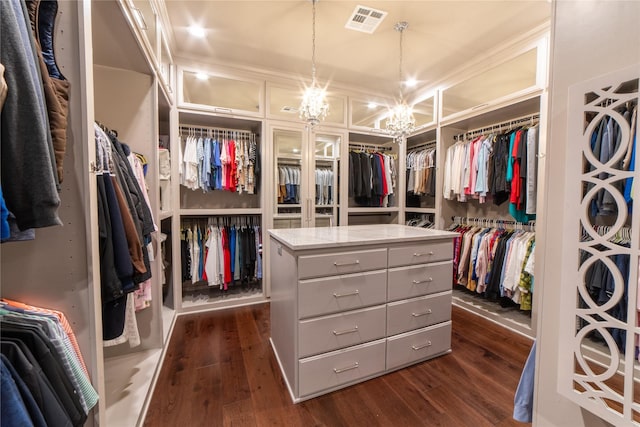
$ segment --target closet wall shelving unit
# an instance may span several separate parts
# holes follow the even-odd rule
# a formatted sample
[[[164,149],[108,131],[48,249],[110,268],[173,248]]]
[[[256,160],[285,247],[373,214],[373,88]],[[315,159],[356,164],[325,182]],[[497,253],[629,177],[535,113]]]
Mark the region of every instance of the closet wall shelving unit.
[[[401,147],[389,136],[381,132],[349,131],[349,145],[343,148],[342,158],[347,160],[351,151],[368,153],[379,152],[392,157],[396,173],[396,186],[393,193],[389,198],[387,206],[369,206],[365,203],[361,203],[355,197],[348,197],[347,210],[348,218],[347,225],[384,224],[394,224],[401,223],[401,207],[404,203],[403,185],[400,178],[404,172],[405,160],[401,153]],[[348,180],[354,180],[353,172],[348,169],[346,185],[350,185]],[[346,191],[349,196],[347,186]]]
[[[399,179],[404,180],[405,195],[404,222],[414,218],[420,218],[426,216],[435,221],[435,213],[439,211],[441,203],[442,186],[437,180],[436,176],[432,177],[435,181],[435,194],[414,194],[408,186],[408,173],[410,165],[408,163],[410,153],[434,149],[434,169],[429,172],[435,174],[437,170],[438,160],[438,152],[439,144],[437,138],[438,129],[436,125],[432,125],[407,139],[405,151],[405,169],[399,172]]]
[[[439,152],[437,176],[438,187],[444,184],[444,163],[447,149],[452,146],[460,135],[472,131],[485,131],[506,123],[509,127],[515,127],[517,119],[533,120],[530,125],[539,121],[539,132],[537,160],[537,206],[540,210],[544,189],[544,166],[547,90],[548,34],[542,34],[511,49],[511,54],[496,61],[494,66],[472,75],[439,91],[440,116],[437,139]],[[448,228],[453,222],[454,217],[465,217],[513,221],[506,202],[498,207],[489,200],[485,204],[472,199],[466,202],[445,199],[441,192],[437,199],[436,228]],[[514,311],[513,315],[500,314],[499,305],[484,302],[454,287],[454,303],[484,316],[525,335],[534,337],[537,311],[535,294],[530,318],[525,314]],[[504,71],[517,78],[512,78],[509,84],[496,84]],[[464,92],[468,94],[467,98],[463,97]]]
[[[264,220],[263,213],[265,185],[264,163],[263,120],[250,117],[242,117],[237,114],[227,115],[206,111],[187,109],[180,105],[177,112],[178,124],[176,139],[180,141],[183,154],[188,135],[207,138],[235,140],[255,138],[261,169],[256,179],[256,188],[253,194],[233,192],[225,190],[210,190],[205,192],[201,189],[193,190],[178,183],[174,184],[175,199],[178,204],[173,208],[180,213],[174,216],[173,248],[180,248],[183,231],[196,224],[204,230],[209,226],[233,225],[237,227],[255,225],[259,226],[264,238]],[[188,312],[253,303],[265,300],[264,280],[251,281],[249,285],[229,285],[226,291],[216,286],[209,286],[205,280],[193,281],[182,276],[183,267],[177,267],[172,271],[178,310],[182,312]],[[181,266],[184,262],[180,250],[175,250],[173,258],[174,265]],[[179,178],[178,164],[178,156],[174,154],[172,174]]]
[[[158,12],[160,6],[154,1],[121,1],[117,2],[95,2],[91,4],[91,33],[93,60],[91,76],[94,85],[88,89],[89,99],[93,98],[93,105],[88,106],[89,114],[111,129],[117,130],[119,139],[129,145],[133,151],[143,154],[147,160],[146,182],[153,216],[157,227],[152,244],[155,260],[151,262],[152,274],[152,305],[136,313],[142,345],[131,349],[127,343],[104,349],[104,368],[105,394],[101,401],[100,419],[107,425],[129,425],[142,422],[156,375],[163,357],[163,351],[175,318],[173,303],[175,299],[167,285],[163,286],[163,265],[167,263],[166,253],[160,250],[172,242],[161,242],[161,230],[169,231],[173,212],[170,206],[161,206],[159,170],[159,142],[161,134],[170,136],[165,142],[171,150],[171,139],[173,95],[171,69],[172,60]],[[114,40],[96,36],[100,34],[116,34]]]
[[[150,390],[162,358],[162,349],[171,329],[174,314],[171,310],[164,316],[160,278],[159,242],[153,240],[155,260],[151,262],[153,299],[151,305],[136,314],[141,340],[140,346],[131,349],[127,344],[103,349],[102,330],[97,195],[95,176],[95,151],[94,124],[96,120],[118,132],[118,138],[147,159],[147,186],[153,215],[160,228],[157,149],[159,132],[170,128],[171,80],[159,81],[158,76],[161,64],[167,64],[170,71],[171,58],[166,48],[160,60],[161,27],[158,20],[155,2],[78,2],[59,2],[55,33],[56,60],[71,85],[67,149],[65,156],[65,178],[62,186],[60,216],[65,226],[38,230],[34,241],[4,244],[2,250],[2,295],[27,303],[61,310],[68,317],[86,361],[92,383],[98,392],[100,400],[87,421],[86,425],[133,425],[142,422]]]

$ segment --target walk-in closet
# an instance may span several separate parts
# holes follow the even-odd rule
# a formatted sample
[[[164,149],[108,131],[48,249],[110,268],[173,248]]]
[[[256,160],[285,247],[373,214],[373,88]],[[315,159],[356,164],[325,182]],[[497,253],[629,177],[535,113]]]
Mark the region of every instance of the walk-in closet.
[[[505,425],[574,426],[639,425],[640,222],[633,201],[640,196],[637,147],[640,64],[640,3],[625,1],[396,2],[88,0],[60,1],[5,0],[0,3],[1,192],[0,305],[2,425],[147,426],[184,425]],[[42,378],[34,379],[29,368],[42,365]]]

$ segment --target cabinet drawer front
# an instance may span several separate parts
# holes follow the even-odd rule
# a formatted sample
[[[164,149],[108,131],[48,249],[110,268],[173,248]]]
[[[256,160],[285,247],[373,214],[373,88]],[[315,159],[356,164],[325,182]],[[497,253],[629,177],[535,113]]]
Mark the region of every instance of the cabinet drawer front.
[[[393,369],[431,357],[447,351],[451,346],[451,321],[438,325],[407,333],[388,338],[387,345],[386,367],[388,370]]]
[[[387,274],[385,270],[335,276],[326,278],[300,280],[298,290],[299,294],[298,309],[299,318],[303,318],[366,307],[384,303],[387,295]]]
[[[367,377],[383,372],[385,368],[385,339],[355,347],[305,359],[299,361],[299,396],[304,396],[360,380]]]
[[[444,294],[414,298],[415,299],[405,300],[388,304],[387,309],[387,335],[393,335],[425,327],[450,320],[451,316],[451,291]]]
[[[367,271],[386,268],[387,264],[387,248],[368,250],[328,254],[320,255],[307,255],[299,257],[298,266],[298,279],[318,277],[323,277],[335,275]]]
[[[450,239],[445,241],[427,242],[414,245],[390,248],[389,251],[389,267],[393,267],[423,264],[433,262],[449,260],[453,258],[453,243]]]
[[[409,267],[394,268],[388,270],[388,300],[393,301],[415,297],[448,290],[452,289],[452,261]]]
[[[386,305],[375,307],[301,321],[298,328],[298,335],[299,357],[305,357],[371,341],[385,336],[386,320]]]

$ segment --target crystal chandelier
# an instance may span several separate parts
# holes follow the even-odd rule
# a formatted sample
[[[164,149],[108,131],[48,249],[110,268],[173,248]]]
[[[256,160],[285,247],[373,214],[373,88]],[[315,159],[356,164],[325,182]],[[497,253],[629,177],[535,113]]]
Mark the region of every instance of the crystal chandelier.
[[[389,111],[389,117],[386,123],[386,132],[393,137],[395,141],[399,143],[404,142],[409,135],[415,130],[415,120],[412,109],[404,100],[402,87],[403,85],[403,74],[402,70],[403,56],[403,32],[408,26],[408,22],[402,21],[395,24],[394,29],[400,33],[400,50],[399,73],[399,101],[395,107]]]
[[[311,86],[306,88],[304,93],[302,102],[299,109],[300,118],[307,122],[312,127],[316,125],[325,118],[328,112],[329,106],[326,100],[326,93],[325,89],[318,86],[316,80],[315,47],[315,42],[316,34],[315,30],[316,14],[316,0],[311,0],[313,9],[312,34],[312,81]]]

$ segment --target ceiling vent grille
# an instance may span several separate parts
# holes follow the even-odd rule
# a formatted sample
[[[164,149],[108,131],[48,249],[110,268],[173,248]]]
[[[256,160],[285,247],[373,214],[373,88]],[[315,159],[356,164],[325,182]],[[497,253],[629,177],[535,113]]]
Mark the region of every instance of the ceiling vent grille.
[[[386,16],[387,12],[374,9],[365,6],[357,5],[351,16],[346,23],[345,28],[363,32],[371,34],[375,31]]]

